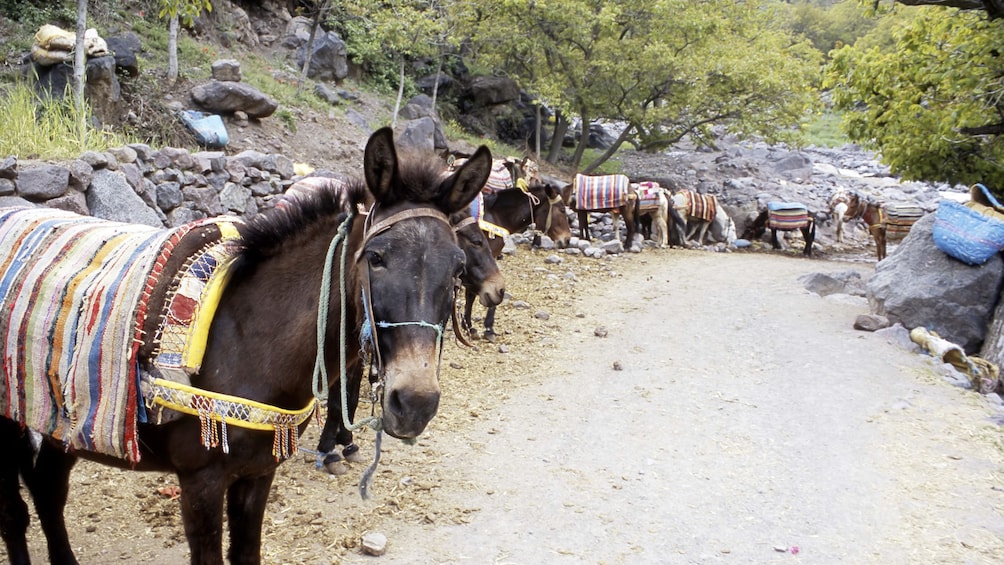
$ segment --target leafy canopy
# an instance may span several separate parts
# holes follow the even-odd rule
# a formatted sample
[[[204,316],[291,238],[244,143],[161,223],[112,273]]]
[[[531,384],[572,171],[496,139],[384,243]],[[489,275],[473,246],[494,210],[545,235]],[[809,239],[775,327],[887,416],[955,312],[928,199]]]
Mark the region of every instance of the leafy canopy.
[[[481,65],[509,75],[552,107],[587,124],[598,119],[626,123],[625,133],[615,146],[626,141],[649,150],[663,149],[687,135],[711,143],[710,127],[718,125],[740,135],[761,135],[770,140],[792,139],[801,120],[816,99],[814,85],[818,80],[819,54],[808,42],[798,39],[778,24],[772,2],[709,0],[624,0],[616,3],[599,0],[537,0],[529,3],[512,0],[474,0],[456,5],[456,17],[466,22],[459,28],[469,30],[472,53]],[[572,166],[578,166],[586,136],[582,136]],[[584,168],[588,171],[600,163],[595,162]]]
[[[880,153],[893,172],[909,179],[968,184],[980,182],[995,188],[999,196],[1004,185],[1004,82],[1004,19],[990,21],[979,13],[932,7],[917,8],[913,17],[894,33],[894,49],[865,48],[848,46],[835,51],[826,72],[825,85],[833,88],[833,98],[837,107],[845,111],[845,128],[850,138]]]

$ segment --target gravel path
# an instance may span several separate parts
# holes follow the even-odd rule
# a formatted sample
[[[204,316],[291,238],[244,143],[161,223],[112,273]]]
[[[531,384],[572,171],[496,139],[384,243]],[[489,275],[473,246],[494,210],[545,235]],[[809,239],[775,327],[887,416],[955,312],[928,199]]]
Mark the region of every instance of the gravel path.
[[[427,502],[433,508],[452,509],[452,521],[433,511],[425,520],[389,516],[371,526],[390,540],[383,558],[347,554],[343,563],[791,563],[1004,563],[1004,453],[1001,448],[1000,411],[989,399],[943,382],[930,358],[904,350],[878,335],[853,330],[854,316],[868,311],[864,299],[841,294],[825,298],[806,292],[796,279],[803,273],[856,269],[867,275],[870,265],[814,261],[773,254],[720,254],[677,250],[636,255],[608,284],[591,287],[572,300],[572,313],[547,367],[514,377],[527,380],[468,427],[430,430],[417,449],[390,448],[417,481],[432,480]],[[607,330],[605,339],[593,334],[599,326]],[[429,453],[441,456],[430,467]]]

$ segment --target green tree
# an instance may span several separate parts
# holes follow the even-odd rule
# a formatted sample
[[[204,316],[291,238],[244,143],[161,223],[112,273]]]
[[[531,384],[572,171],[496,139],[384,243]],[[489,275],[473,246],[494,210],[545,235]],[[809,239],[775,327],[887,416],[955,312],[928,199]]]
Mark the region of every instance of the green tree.
[[[168,55],[169,59],[168,70],[168,80],[172,83],[176,81],[178,76],[178,36],[180,23],[190,24],[202,11],[211,12],[212,6],[209,0],[160,0],[161,11],[158,16],[162,19],[168,19],[169,23]]]
[[[341,0],[335,7],[330,21],[346,41],[350,55],[356,63],[364,66],[375,75],[384,74],[388,63],[392,63],[397,73],[397,105],[394,112],[395,117],[405,91],[407,77],[405,71],[408,62],[429,59],[437,60],[452,44],[447,8],[452,3],[448,0],[387,0],[375,2],[371,0]]]
[[[844,126],[850,138],[878,151],[894,173],[910,179],[969,184],[982,182],[994,188],[999,196],[1004,185],[1004,81],[1004,21],[988,19],[977,12],[966,12],[945,8],[917,8],[915,17],[894,33],[895,47],[891,50],[847,46],[836,52],[826,72],[826,86],[833,87],[835,106],[845,111]]]
[[[712,143],[711,126],[721,126],[740,135],[757,134],[773,140],[792,138],[800,121],[815,98],[813,85],[818,79],[819,52],[776,25],[770,2],[753,1],[740,3],[721,0],[625,0],[617,3],[598,0],[538,0],[530,3],[511,0],[476,0],[459,5],[456,16],[464,21],[478,64],[509,74],[562,115],[579,119],[581,136],[571,162],[578,169],[587,142],[589,125],[596,120],[616,120],[627,124],[611,150],[581,170],[592,171],[626,142],[648,150],[662,149],[689,135],[699,142]]]

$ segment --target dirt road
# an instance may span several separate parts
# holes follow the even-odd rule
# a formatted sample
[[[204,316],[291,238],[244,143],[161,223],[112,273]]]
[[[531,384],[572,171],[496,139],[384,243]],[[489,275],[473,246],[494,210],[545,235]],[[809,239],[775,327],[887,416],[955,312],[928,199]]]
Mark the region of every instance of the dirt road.
[[[315,470],[310,455],[279,467],[264,526],[263,561],[286,564],[440,564],[643,563],[1004,564],[1004,444],[1001,440],[1002,412],[984,397],[946,384],[927,357],[906,351],[877,335],[852,330],[854,317],[868,311],[864,299],[840,295],[823,298],[806,292],[797,279],[802,273],[856,270],[868,274],[872,264],[809,260],[793,255],[656,250],[603,261],[568,257],[559,265],[545,263],[546,253],[521,251],[501,263],[513,298],[499,312],[500,341],[471,350],[451,344],[444,350],[441,411],[416,446],[387,441],[369,502],[361,500],[356,489],[364,464],[337,478]],[[188,560],[171,475],[128,473],[82,462],[75,471],[67,521],[81,563],[176,563]],[[358,539],[366,532],[384,533],[389,542],[382,558],[362,555]],[[44,544],[35,521],[31,539],[36,562],[44,563]],[[373,432],[358,436],[363,454],[372,455]],[[318,428],[311,425],[301,445],[315,446]]]
[[[997,413],[982,396],[950,386],[935,375],[928,359],[851,328],[855,316],[868,311],[865,301],[844,295],[823,299],[802,289],[796,278],[803,273],[857,269],[866,273],[872,267],[761,254],[721,254],[676,251],[634,257],[604,284],[577,295],[545,371],[513,375],[529,384],[499,402],[472,425],[431,430],[418,449],[438,453],[448,475],[427,496],[464,512],[459,524],[388,519],[371,527],[389,537],[387,554],[381,558],[348,555],[344,563],[864,563],[1004,563],[1004,456]],[[408,472],[423,481],[422,461]],[[593,334],[601,325],[608,331],[603,339]]]

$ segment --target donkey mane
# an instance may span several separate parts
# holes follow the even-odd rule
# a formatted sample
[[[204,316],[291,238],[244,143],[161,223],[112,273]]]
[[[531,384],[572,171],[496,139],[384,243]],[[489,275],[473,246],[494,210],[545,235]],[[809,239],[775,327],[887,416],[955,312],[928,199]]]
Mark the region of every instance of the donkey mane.
[[[240,263],[244,266],[251,266],[280,252],[291,236],[304,232],[324,219],[335,218],[339,223],[346,215],[346,210],[355,209],[358,203],[365,203],[369,195],[362,180],[353,178],[347,180],[347,185],[341,190],[326,188],[316,190],[300,197],[281,208],[275,208],[255,217],[239,227],[243,246]]]

